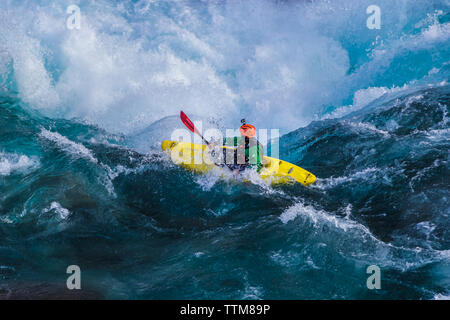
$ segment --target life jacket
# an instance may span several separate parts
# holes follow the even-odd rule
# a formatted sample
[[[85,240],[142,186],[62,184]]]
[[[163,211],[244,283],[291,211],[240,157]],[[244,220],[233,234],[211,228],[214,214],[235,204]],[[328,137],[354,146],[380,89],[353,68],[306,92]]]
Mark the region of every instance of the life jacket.
[[[224,145],[237,147],[234,153],[234,164],[243,165],[250,167],[256,167],[257,171],[259,172],[263,166],[262,161],[264,154],[263,146],[259,142],[256,138],[242,137],[233,137],[232,140],[229,138],[224,139]]]

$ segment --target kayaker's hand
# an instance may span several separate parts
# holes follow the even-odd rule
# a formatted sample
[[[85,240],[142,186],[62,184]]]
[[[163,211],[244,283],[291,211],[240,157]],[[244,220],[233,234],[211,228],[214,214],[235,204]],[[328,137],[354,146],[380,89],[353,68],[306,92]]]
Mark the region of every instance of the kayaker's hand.
[[[209,148],[211,149],[215,148],[217,144],[214,142],[210,142],[208,145]]]

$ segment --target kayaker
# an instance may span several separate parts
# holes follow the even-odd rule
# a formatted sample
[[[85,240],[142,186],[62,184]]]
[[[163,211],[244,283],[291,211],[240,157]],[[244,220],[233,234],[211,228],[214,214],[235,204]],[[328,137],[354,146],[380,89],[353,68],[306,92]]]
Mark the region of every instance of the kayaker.
[[[241,134],[241,136],[230,137],[223,140],[223,146],[236,147],[235,151],[232,153],[228,152],[225,148],[223,149],[224,155],[225,165],[237,174],[248,168],[256,168],[257,173],[262,169],[264,153],[263,147],[256,138],[256,128],[252,125],[246,123],[245,119],[241,119],[242,124],[239,130]],[[217,144],[213,142],[214,143],[210,143],[210,147],[213,147]],[[229,159],[232,154],[233,158]]]

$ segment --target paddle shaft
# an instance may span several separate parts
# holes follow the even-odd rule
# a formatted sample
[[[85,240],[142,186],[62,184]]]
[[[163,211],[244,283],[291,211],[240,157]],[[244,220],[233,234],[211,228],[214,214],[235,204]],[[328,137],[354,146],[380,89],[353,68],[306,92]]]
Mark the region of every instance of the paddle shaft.
[[[199,135],[208,146],[210,145],[210,141],[209,143],[198,130],[193,123],[187,116],[183,111],[180,111],[180,117],[182,121],[190,131]],[[215,165],[222,167],[224,166],[224,165],[215,163]],[[234,171],[231,168],[225,165],[225,167],[227,167],[230,171]],[[211,154],[213,155],[214,154],[214,150],[211,150]]]
[[[198,130],[193,123],[187,116],[183,111],[180,111],[180,117],[182,121],[190,131],[199,135],[206,144],[208,145],[211,143],[203,137],[203,136]]]

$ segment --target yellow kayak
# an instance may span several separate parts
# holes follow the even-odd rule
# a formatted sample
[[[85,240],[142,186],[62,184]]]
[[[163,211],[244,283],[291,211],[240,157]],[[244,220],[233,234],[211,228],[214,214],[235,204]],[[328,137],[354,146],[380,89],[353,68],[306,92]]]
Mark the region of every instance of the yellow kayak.
[[[216,166],[209,160],[209,152],[206,145],[189,143],[185,142],[179,142],[166,140],[162,142],[162,149],[167,152],[169,152],[174,163],[197,173],[206,173],[211,170]],[[264,164],[259,173],[263,180],[268,180],[273,184],[280,184],[298,182],[306,186],[310,185],[316,181],[316,176],[304,169],[288,162],[267,156],[264,156]]]

